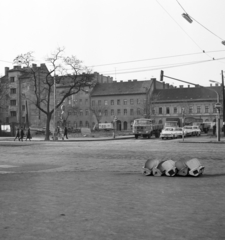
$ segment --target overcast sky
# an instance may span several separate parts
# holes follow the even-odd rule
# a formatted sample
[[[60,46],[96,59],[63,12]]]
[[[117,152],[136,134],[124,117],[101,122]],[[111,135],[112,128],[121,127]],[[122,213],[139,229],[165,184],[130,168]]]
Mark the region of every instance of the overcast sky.
[[[0,75],[4,75],[4,68],[7,66],[11,68],[13,59],[19,54],[33,51],[38,64],[45,62],[45,58],[58,47],[65,47],[66,55],[75,55],[87,66],[92,67],[93,71],[97,71],[101,74],[112,76],[117,81],[130,79],[145,80],[155,77],[159,80],[160,70],[164,70],[164,75],[207,86],[210,79],[221,82],[221,70],[225,70],[225,46],[220,43],[225,37],[225,0],[219,0],[110,0],[7,0],[1,0],[0,5],[1,42],[0,49]],[[194,20],[191,25],[181,16],[186,11]],[[166,78],[165,82],[178,86],[183,84]]]

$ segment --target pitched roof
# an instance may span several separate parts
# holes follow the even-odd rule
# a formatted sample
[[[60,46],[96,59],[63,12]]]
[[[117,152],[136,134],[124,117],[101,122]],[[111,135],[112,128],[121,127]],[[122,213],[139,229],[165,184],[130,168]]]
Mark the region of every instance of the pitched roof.
[[[171,101],[190,100],[195,100],[212,99],[216,99],[217,97],[216,91],[219,95],[221,100],[222,96],[222,88],[220,87],[192,87],[190,88],[181,88],[161,89],[156,89],[154,92],[155,96],[157,96],[157,101]]]
[[[152,80],[148,80],[146,81],[134,81],[122,82],[102,83],[97,83],[94,88],[91,94],[91,96],[96,96],[115,95],[134,94],[142,94],[146,93],[146,88],[148,88],[151,86]]]

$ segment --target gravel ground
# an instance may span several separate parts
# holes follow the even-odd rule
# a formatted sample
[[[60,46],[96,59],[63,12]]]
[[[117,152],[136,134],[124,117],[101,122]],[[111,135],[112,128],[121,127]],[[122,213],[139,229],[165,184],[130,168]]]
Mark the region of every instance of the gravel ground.
[[[17,240],[32,239],[159,239],[224,239],[225,229],[224,201],[225,197],[224,187],[225,181],[225,151],[224,144],[198,143],[178,143],[179,140],[167,141],[156,139],[130,139],[126,140],[91,142],[0,142],[0,196],[1,214],[0,239],[13,239]],[[141,168],[147,159],[152,158],[177,160],[193,158],[197,157],[206,168],[203,176],[198,178],[186,177],[146,177],[141,174]]]

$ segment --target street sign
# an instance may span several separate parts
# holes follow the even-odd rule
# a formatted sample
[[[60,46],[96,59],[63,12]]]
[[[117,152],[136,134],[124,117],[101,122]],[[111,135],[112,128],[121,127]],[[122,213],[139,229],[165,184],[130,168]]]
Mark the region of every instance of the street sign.
[[[223,106],[221,104],[217,102],[215,105],[215,108],[219,109]]]

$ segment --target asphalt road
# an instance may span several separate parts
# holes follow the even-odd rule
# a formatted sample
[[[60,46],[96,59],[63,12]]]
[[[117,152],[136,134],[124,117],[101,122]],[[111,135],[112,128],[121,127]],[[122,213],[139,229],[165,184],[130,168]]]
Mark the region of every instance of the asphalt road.
[[[224,239],[225,231],[225,186],[225,151],[224,144],[202,143],[178,143],[179,140],[165,141],[158,139],[128,139],[128,140],[85,142],[21,142],[5,141],[0,142],[0,204],[1,208],[0,223],[0,239],[13,239],[18,240],[31,239],[96,239],[100,240],[113,239]],[[205,168],[204,176],[198,178],[186,177],[146,177],[141,174],[141,168],[147,159],[152,158],[177,160],[182,159],[189,159],[198,157]]]

